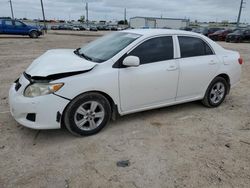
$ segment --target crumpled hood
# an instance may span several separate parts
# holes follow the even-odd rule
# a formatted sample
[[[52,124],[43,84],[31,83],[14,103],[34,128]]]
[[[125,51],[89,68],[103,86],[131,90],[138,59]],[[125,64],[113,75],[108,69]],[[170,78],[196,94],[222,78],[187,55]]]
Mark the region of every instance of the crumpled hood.
[[[78,56],[74,54],[74,50],[72,49],[57,49],[53,50],[50,50],[45,53],[41,56],[34,60],[32,64],[29,66],[25,72],[31,76],[46,77],[52,75],[64,73],[70,73],[82,71],[87,71],[93,68],[97,63],[92,62]]]

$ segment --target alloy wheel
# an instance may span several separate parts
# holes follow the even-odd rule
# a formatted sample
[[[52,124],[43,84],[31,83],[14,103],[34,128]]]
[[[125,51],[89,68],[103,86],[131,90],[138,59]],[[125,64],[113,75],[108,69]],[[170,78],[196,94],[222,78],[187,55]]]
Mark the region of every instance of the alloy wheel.
[[[226,88],[225,90],[225,86],[222,82],[218,82],[216,83],[215,83],[211,90],[210,95],[210,99],[212,103],[217,104],[221,102],[221,100],[223,100],[225,94]]]
[[[96,129],[101,124],[104,119],[105,115],[105,111],[103,105],[96,101],[88,101],[79,106],[74,115],[74,121],[77,127],[82,130],[86,131],[90,131]]]

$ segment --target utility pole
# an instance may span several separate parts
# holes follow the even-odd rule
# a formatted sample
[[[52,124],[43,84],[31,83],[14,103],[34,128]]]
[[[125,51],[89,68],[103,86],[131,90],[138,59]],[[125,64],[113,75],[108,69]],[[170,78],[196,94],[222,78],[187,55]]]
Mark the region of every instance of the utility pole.
[[[12,2],[13,1],[9,0],[11,10],[12,18],[13,19],[14,19],[14,15],[13,11]]]
[[[86,2],[86,22],[88,27],[88,21],[89,23],[88,16],[88,2]]]
[[[243,0],[241,0],[239,12],[237,22],[237,26],[235,27],[239,28],[240,21],[241,17],[242,10],[244,7],[243,6],[246,2]]]
[[[124,25],[126,25],[126,23],[127,17],[126,19],[127,15],[127,12],[125,7],[124,12]]]
[[[43,0],[41,0],[41,5],[43,17],[43,21],[44,25],[45,33],[47,33],[46,23],[45,18],[44,8],[43,4]]]

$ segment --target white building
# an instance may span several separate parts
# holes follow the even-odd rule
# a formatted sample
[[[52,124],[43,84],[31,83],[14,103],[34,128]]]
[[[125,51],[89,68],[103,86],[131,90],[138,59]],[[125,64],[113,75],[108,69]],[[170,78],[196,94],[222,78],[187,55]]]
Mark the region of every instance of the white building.
[[[187,19],[166,18],[161,18],[147,17],[132,17],[134,18],[130,18],[130,27],[133,28],[144,28],[142,27],[151,28],[162,28],[166,27],[167,28],[178,29],[180,28],[189,26],[189,20]]]

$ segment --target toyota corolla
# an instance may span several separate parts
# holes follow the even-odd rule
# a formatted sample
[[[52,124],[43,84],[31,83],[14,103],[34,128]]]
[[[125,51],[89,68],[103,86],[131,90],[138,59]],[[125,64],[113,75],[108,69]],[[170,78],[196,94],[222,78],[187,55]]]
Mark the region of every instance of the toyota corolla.
[[[64,125],[71,133],[79,135],[91,135],[99,132],[110,120],[118,115],[122,115],[199,100],[206,106],[212,108],[217,107],[222,104],[230,89],[240,81],[242,60],[238,52],[226,50],[213,41],[202,35],[190,32],[174,30],[144,29],[140,30],[129,30],[111,33],[75,50],[71,49],[62,49],[50,50],[35,60],[12,86],[9,92],[9,100],[11,113],[15,120],[24,126],[35,129],[57,129]]]

